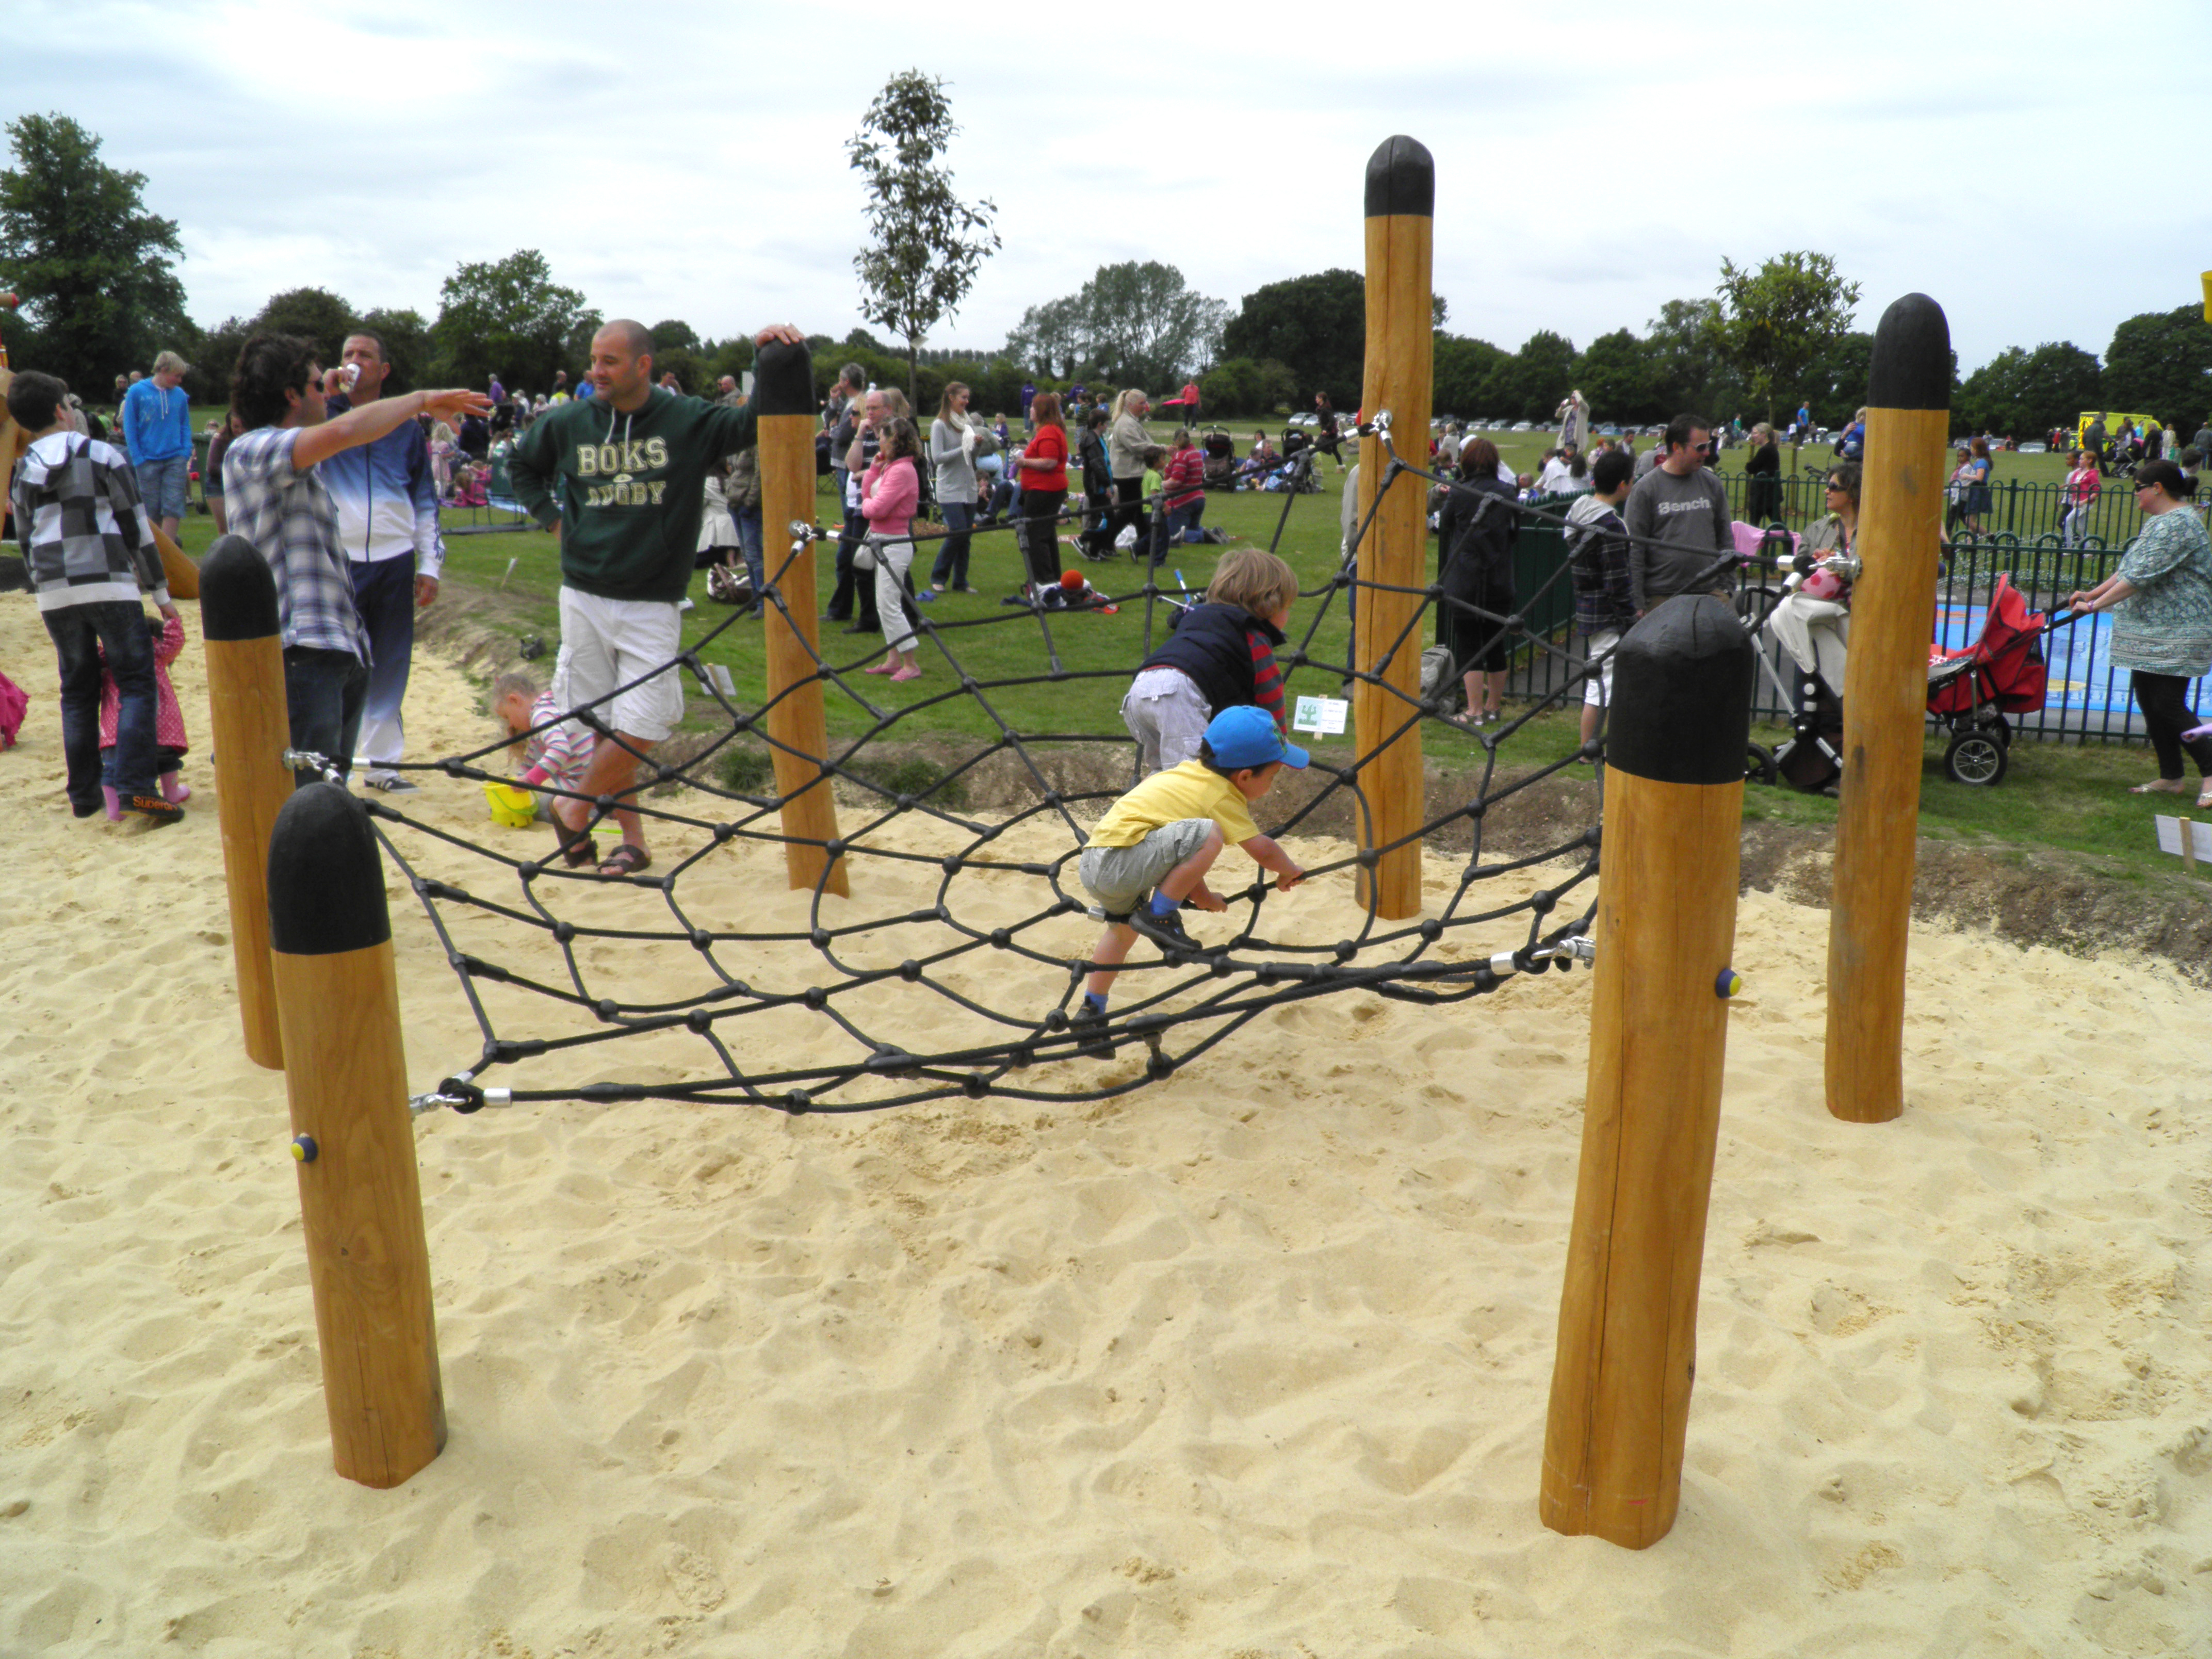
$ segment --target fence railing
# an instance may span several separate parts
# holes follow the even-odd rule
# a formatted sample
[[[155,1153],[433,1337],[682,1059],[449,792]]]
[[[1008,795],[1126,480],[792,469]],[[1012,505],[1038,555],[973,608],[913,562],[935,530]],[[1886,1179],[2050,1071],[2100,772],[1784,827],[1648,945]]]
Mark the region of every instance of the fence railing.
[[[2110,550],[2020,544],[2016,535],[1957,538],[1939,587],[1930,641],[1951,651],[1972,646],[1980,636],[1998,574],[2008,574],[2033,611],[2049,612],[2063,604],[2068,593],[2093,587],[2110,574],[2118,561],[2118,539]],[[2008,715],[2015,737],[2038,740],[2088,742],[2141,741],[2144,732],[2130,695],[2130,672],[2110,664],[2111,616],[2082,618],[2039,640],[2049,671],[2045,705],[2039,712]],[[1562,532],[1555,525],[1523,525],[1516,548],[1516,592],[1531,634],[1551,641],[1556,650],[1526,649],[1516,660],[1508,687],[1515,696],[1540,696],[1555,692],[1574,678],[1584,642],[1573,628],[1571,588],[1559,569],[1565,556]],[[1761,650],[1778,672],[1754,677],[1753,720],[1786,725],[1791,713],[1786,695],[1777,689],[1790,683],[1790,667],[1770,640],[1760,640]],[[2191,707],[2202,708],[2209,676],[2190,687]],[[1743,581],[1754,588],[1762,580],[1756,571],[1747,571]],[[1747,595],[1741,607],[1750,611],[1758,602]]]
[[[2142,514],[2126,480],[2106,480],[2100,497],[2078,515],[2078,522],[2064,521],[2063,481],[2033,482],[2014,478],[1992,482],[1989,508],[1975,514],[1982,538],[2010,536],[2023,546],[2049,537],[2052,546],[2063,542],[2078,545],[2090,537],[2111,550],[2121,547],[2141,530]],[[1790,526],[1800,526],[1825,514],[1824,467],[1805,469],[1770,482],[1770,501],[1779,498],[1778,515]],[[1747,522],[1766,522],[1771,514],[1753,518],[1753,487],[1758,481],[1743,473],[1720,472],[1735,517]],[[1974,534],[1961,520],[1961,504],[1947,505],[1947,534]]]

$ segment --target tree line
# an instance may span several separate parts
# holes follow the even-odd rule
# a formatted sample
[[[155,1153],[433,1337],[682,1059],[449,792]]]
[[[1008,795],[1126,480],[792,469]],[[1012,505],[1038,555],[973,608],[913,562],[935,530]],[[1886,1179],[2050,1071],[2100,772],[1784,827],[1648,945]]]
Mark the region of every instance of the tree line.
[[[964,381],[980,413],[1012,414],[1025,381],[1043,388],[1144,386],[1158,396],[1195,379],[1209,416],[1265,419],[1309,406],[1318,392],[1347,412],[1359,404],[1365,328],[1364,278],[1341,268],[1267,283],[1231,306],[1193,289],[1175,265],[1154,259],[1103,264],[1073,293],[1029,307],[1001,349],[976,362],[924,346],[928,332],[951,314],[997,240],[990,203],[961,204],[937,157],[955,131],[941,82],[910,71],[889,82],[848,149],[869,191],[868,240],[855,260],[867,319],[893,331],[888,342],[863,328],[811,341],[822,392],[849,361],[876,383],[906,382],[919,407],[933,407],[948,381]],[[0,336],[18,363],[49,368],[99,402],[117,374],[171,347],[195,365],[186,386],[197,401],[221,402],[239,345],[256,328],[307,337],[334,362],[346,334],[366,329],[382,337],[401,385],[482,385],[495,373],[511,388],[550,391],[557,371],[580,380],[601,314],[533,249],[458,266],[441,285],[438,313],[354,305],[330,289],[299,287],[274,295],[257,312],[204,330],[185,313],[176,223],[144,211],[144,176],[103,164],[98,139],[66,115],[27,115],[8,124],[16,165],[0,174],[0,284],[21,293],[21,313],[0,312]],[[1571,387],[1582,390],[1599,419],[1646,423],[1687,409],[1719,419],[1789,418],[1802,403],[1821,425],[1841,427],[1864,398],[1872,336],[1848,325],[1860,294],[1826,254],[1798,251],[1744,267],[1724,260],[1713,295],[1668,301],[1640,331],[1622,326],[1577,347],[1559,332],[1540,329],[1512,350],[1451,330],[1444,298],[1433,301],[1436,410],[1465,418],[1547,420]],[[2121,322],[2101,357],[2069,341],[2008,349],[1953,384],[1953,429],[2037,437],[2092,409],[2151,415],[2191,430],[2212,406],[2212,326],[2189,306]],[[697,392],[751,366],[750,339],[706,338],[681,319],[653,325],[656,364]]]

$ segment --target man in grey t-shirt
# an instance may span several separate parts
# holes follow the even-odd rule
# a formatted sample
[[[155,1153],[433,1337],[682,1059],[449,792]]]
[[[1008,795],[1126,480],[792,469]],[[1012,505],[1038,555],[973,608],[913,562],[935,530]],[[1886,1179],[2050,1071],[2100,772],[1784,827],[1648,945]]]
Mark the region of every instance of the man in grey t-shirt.
[[[1701,416],[1679,414],[1667,427],[1661,461],[1636,482],[1629,495],[1625,517],[1632,544],[1630,567],[1634,602],[1640,615],[1664,599],[1686,591],[1731,594],[1735,585],[1732,569],[1724,568],[1705,576],[1717,557],[1735,552],[1734,532],[1724,486],[1704,465],[1710,450],[1711,424]]]

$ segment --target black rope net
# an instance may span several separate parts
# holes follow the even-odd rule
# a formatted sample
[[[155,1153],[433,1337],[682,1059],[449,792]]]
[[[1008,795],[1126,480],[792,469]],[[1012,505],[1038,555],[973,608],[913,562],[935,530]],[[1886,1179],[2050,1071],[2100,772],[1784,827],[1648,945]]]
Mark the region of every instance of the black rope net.
[[[825,770],[841,783],[840,836],[823,849],[847,867],[852,896],[787,890],[781,795],[719,781],[723,755],[749,740],[773,746],[766,705],[747,706],[718,686],[698,653],[738,619],[735,611],[674,663],[721,715],[711,742],[677,766],[645,759],[635,803],[656,850],[651,872],[617,877],[566,868],[549,836],[522,858],[427,821],[383,799],[367,802],[382,845],[416,894],[481,1031],[482,1050],[415,1103],[416,1111],[524,1102],[665,1100],[755,1104],[794,1113],[869,1111],[957,1096],[1091,1102],[1143,1087],[1224,1044],[1272,1010],[1348,991],[1437,1005],[1484,996],[1519,975],[1588,962],[1598,863],[1597,825],[1514,858],[1486,858],[1485,819],[1501,802],[1598,750],[1501,776],[1500,751],[1544,708],[1577,703],[1599,661],[1527,626],[1526,614],[1570,574],[1565,561],[1504,615],[1447,596],[1439,586],[1385,589],[1358,574],[1358,547],[1375,516],[1370,507],[1288,648],[1278,653],[1288,697],[1360,678],[1382,688],[1390,714],[1341,768],[1312,761],[1319,790],[1271,822],[1266,797],[1254,809],[1264,834],[1296,836],[1333,798],[1347,798],[1368,846],[1307,866],[1308,881],[1348,878],[1385,851],[1464,823],[1471,848],[1448,892],[1427,884],[1421,919],[1389,922],[1368,902],[1358,925],[1334,939],[1304,938],[1263,871],[1236,891],[1243,855],[1226,848],[1209,878],[1230,908],[1183,939],[1131,916],[1144,939],[1122,966],[1105,1036],[1116,1057],[1080,1059],[1071,1024],[1100,921],[1074,869],[1092,819],[1137,775],[1127,732],[1022,730],[1000,709],[1001,692],[1039,682],[1067,687],[1061,706],[1114,708],[1137,664],[1165,634],[1170,605],[1197,596],[1161,587],[1156,568],[1119,602],[1144,607],[1143,651],[1111,672],[1065,669],[1052,635],[1071,618],[1034,604],[969,621],[921,617],[919,636],[952,673],[951,688],[897,708],[878,704],[857,672],[879,651],[846,661],[816,654],[816,682],[867,719],[858,736],[832,741]],[[1417,599],[1411,619],[1378,654],[1377,667],[1426,647],[1438,608],[1471,617],[1520,650],[1554,656],[1565,672],[1534,705],[1474,733],[1480,752],[1467,798],[1400,839],[1376,846],[1360,768],[1416,724],[1445,719],[1458,668],[1410,698],[1375,672],[1316,659],[1310,647],[1334,607],[1385,590]],[[864,763],[872,747],[955,697],[973,702],[998,735],[921,788],[902,792]],[[1047,667],[1028,677],[979,680],[960,666],[969,629],[1036,629]],[[961,780],[1000,755],[1029,783],[1027,804],[989,815],[961,810]],[[1120,787],[1056,787],[1051,758],[1074,747],[1132,757]],[[413,769],[463,780],[507,781],[503,740]],[[1398,459],[1380,422],[1387,470],[1376,504],[1394,489],[1465,487]],[[784,608],[780,579],[817,529],[794,524],[791,554],[768,571],[766,602]],[[1314,457],[1293,458],[1276,547]],[[1564,524],[1547,510],[1485,495],[1486,507]],[[1082,699],[1085,681],[1109,680],[1111,696]],[[591,704],[570,712],[611,740]]]

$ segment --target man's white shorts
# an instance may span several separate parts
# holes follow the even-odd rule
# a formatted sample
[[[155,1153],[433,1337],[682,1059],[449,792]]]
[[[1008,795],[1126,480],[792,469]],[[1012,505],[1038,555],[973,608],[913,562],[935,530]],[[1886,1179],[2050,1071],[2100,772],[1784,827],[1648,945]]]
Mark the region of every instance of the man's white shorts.
[[[1600,708],[1609,707],[1612,698],[1614,659],[1620,637],[1619,630],[1607,630],[1587,637],[1586,659],[1597,665],[1584,683],[1583,701],[1587,706]],[[1604,659],[1597,662],[1601,653]]]
[[[554,695],[564,709],[597,703],[591,712],[597,723],[647,742],[657,743],[669,736],[684,712],[682,683],[673,660],[681,647],[680,611],[673,602],[612,599],[583,592],[564,585],[558,592],[562,635],[553,685]]]

